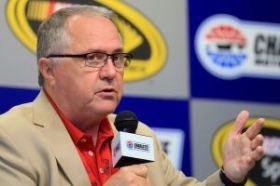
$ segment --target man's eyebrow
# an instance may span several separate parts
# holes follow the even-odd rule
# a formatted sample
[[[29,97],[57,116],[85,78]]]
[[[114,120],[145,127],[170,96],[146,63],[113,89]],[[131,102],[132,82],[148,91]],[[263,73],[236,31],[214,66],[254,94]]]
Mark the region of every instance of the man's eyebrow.
[[[124,51],[123,48],[118,48],[120,49],[116,49],[112,52],[114,53],[123,52]]]
[[[92,49],[87,51],[90,53],[93,52],[109,53],[107,51],[100,49]],[[116,49],[111,52],[112,53],[120,53],[125,51],[121,48],[117,49]]]

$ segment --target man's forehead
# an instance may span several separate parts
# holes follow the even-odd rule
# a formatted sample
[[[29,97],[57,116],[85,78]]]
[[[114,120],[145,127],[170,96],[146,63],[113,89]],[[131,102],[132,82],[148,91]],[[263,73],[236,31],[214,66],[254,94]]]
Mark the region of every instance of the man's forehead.
[[[79,14],[80,15],[75,15],[68,18],[65,25],[66,29],[70,31],[81,30],[78,28],[82,28],[94,31],[98,31],[98,30],[102,31],[106,29],[108,30],[108,28],[110,32],[116,32],[116,30],[119,34],[119,31],[116,25],[108,18],[103,16],[97,15]]]
[[[109,52],[107,51],[115,52],[113,51],[119,52],[123,51],[123,43],[121,35],[119,31],[113,22],[109,19],[103,16],[89,15],[80,14],[82,15],[76,15],[69,18],[67,25],[66,32],[68,33],[70,44],[70,48],[74,50],[78,48],[84,51],[88,52],[92,52],[98,50],[102,50],[102,52]],[[74,42],[75,47],[74,45],[70,42]]]

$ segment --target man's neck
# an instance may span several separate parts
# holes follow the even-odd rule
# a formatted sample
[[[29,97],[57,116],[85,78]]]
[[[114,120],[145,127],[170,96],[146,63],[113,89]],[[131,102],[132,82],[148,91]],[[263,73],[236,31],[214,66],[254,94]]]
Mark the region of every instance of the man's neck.
[[[97,141],[98,133],[100,125],[105,116],[103,117],[102,118],[99,114],[96,118],[94,115],[95,114],[87,114],[86,112],[82,112],[79,114],[78,112],[72,113],[71,109],[68,109],[62,105],[61,105],[58,103],[57,102],[55,98],[57,98],[51,93],[53,92],[46,90],[48,89],[43,89],[44,92],[48,99],[51,103],[55,109],[56,111],[60,112],[69,120],[79,129],[84,132],[90,134],[92,137],[93,135],[93,144],[95,145]],[[91,117],[87,117],[87,115],[91,115]]]

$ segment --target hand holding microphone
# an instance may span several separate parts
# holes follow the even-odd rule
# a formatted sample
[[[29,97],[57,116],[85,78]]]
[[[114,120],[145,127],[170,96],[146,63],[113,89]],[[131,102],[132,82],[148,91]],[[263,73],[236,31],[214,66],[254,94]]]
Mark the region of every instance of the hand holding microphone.
[[[111,147],[112,151],[113,167],[121,167],[119,171],[112,176],[106,183],[105,186],[131,186],[135,185],[144,186],[149,186],[149,182],[147,178],[148,167],[142,163],[145,163],[154,161],[154,153],[153,140],[151,137],[143,136],[136,134],[135,133],[138,126],[138,120],[134,113],[128,111],[124,111],[117,115],[114,123],[116,128],[120,133],[113,139]]]
[[[116,128],[119,132],[117,136],[113,140],[111,146],[112,151],[113,167],[119,167],[150,162],[154,162],[154,149],[153,140],[151,137],[135,134],[136,130],[138,126],[138,120],[134,113],[128,111],[124,111],[117,115],[114,123]]]
[[[105,184],[104,186],[136,186],[134,185],[141,186],[148,186],[150,185],[148,180],[147,177],[148,170],[147,166],[143,165],[144,164],[141,164],[137,165],[132,165],[119,168],[121,169],[111,177],[110,178]]]

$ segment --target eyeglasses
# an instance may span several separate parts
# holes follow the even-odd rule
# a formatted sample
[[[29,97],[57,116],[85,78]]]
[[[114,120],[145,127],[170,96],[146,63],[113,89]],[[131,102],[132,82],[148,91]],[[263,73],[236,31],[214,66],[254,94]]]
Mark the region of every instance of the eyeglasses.
[[[122,68],[127,67],[130,63],[132,58],[133,58],[132,54],[126,53],[117,53],[109,54],[101,52],[89,52],[91,53],[77,54],[51,54],[46,57],[49,58],[55,57],[62,58],[66,57],[75,58],[84,58],[86,66],[92,67],[95,68],[99,68],[104,67],[109,57],[111,58],[113,63],[116,68]]]

